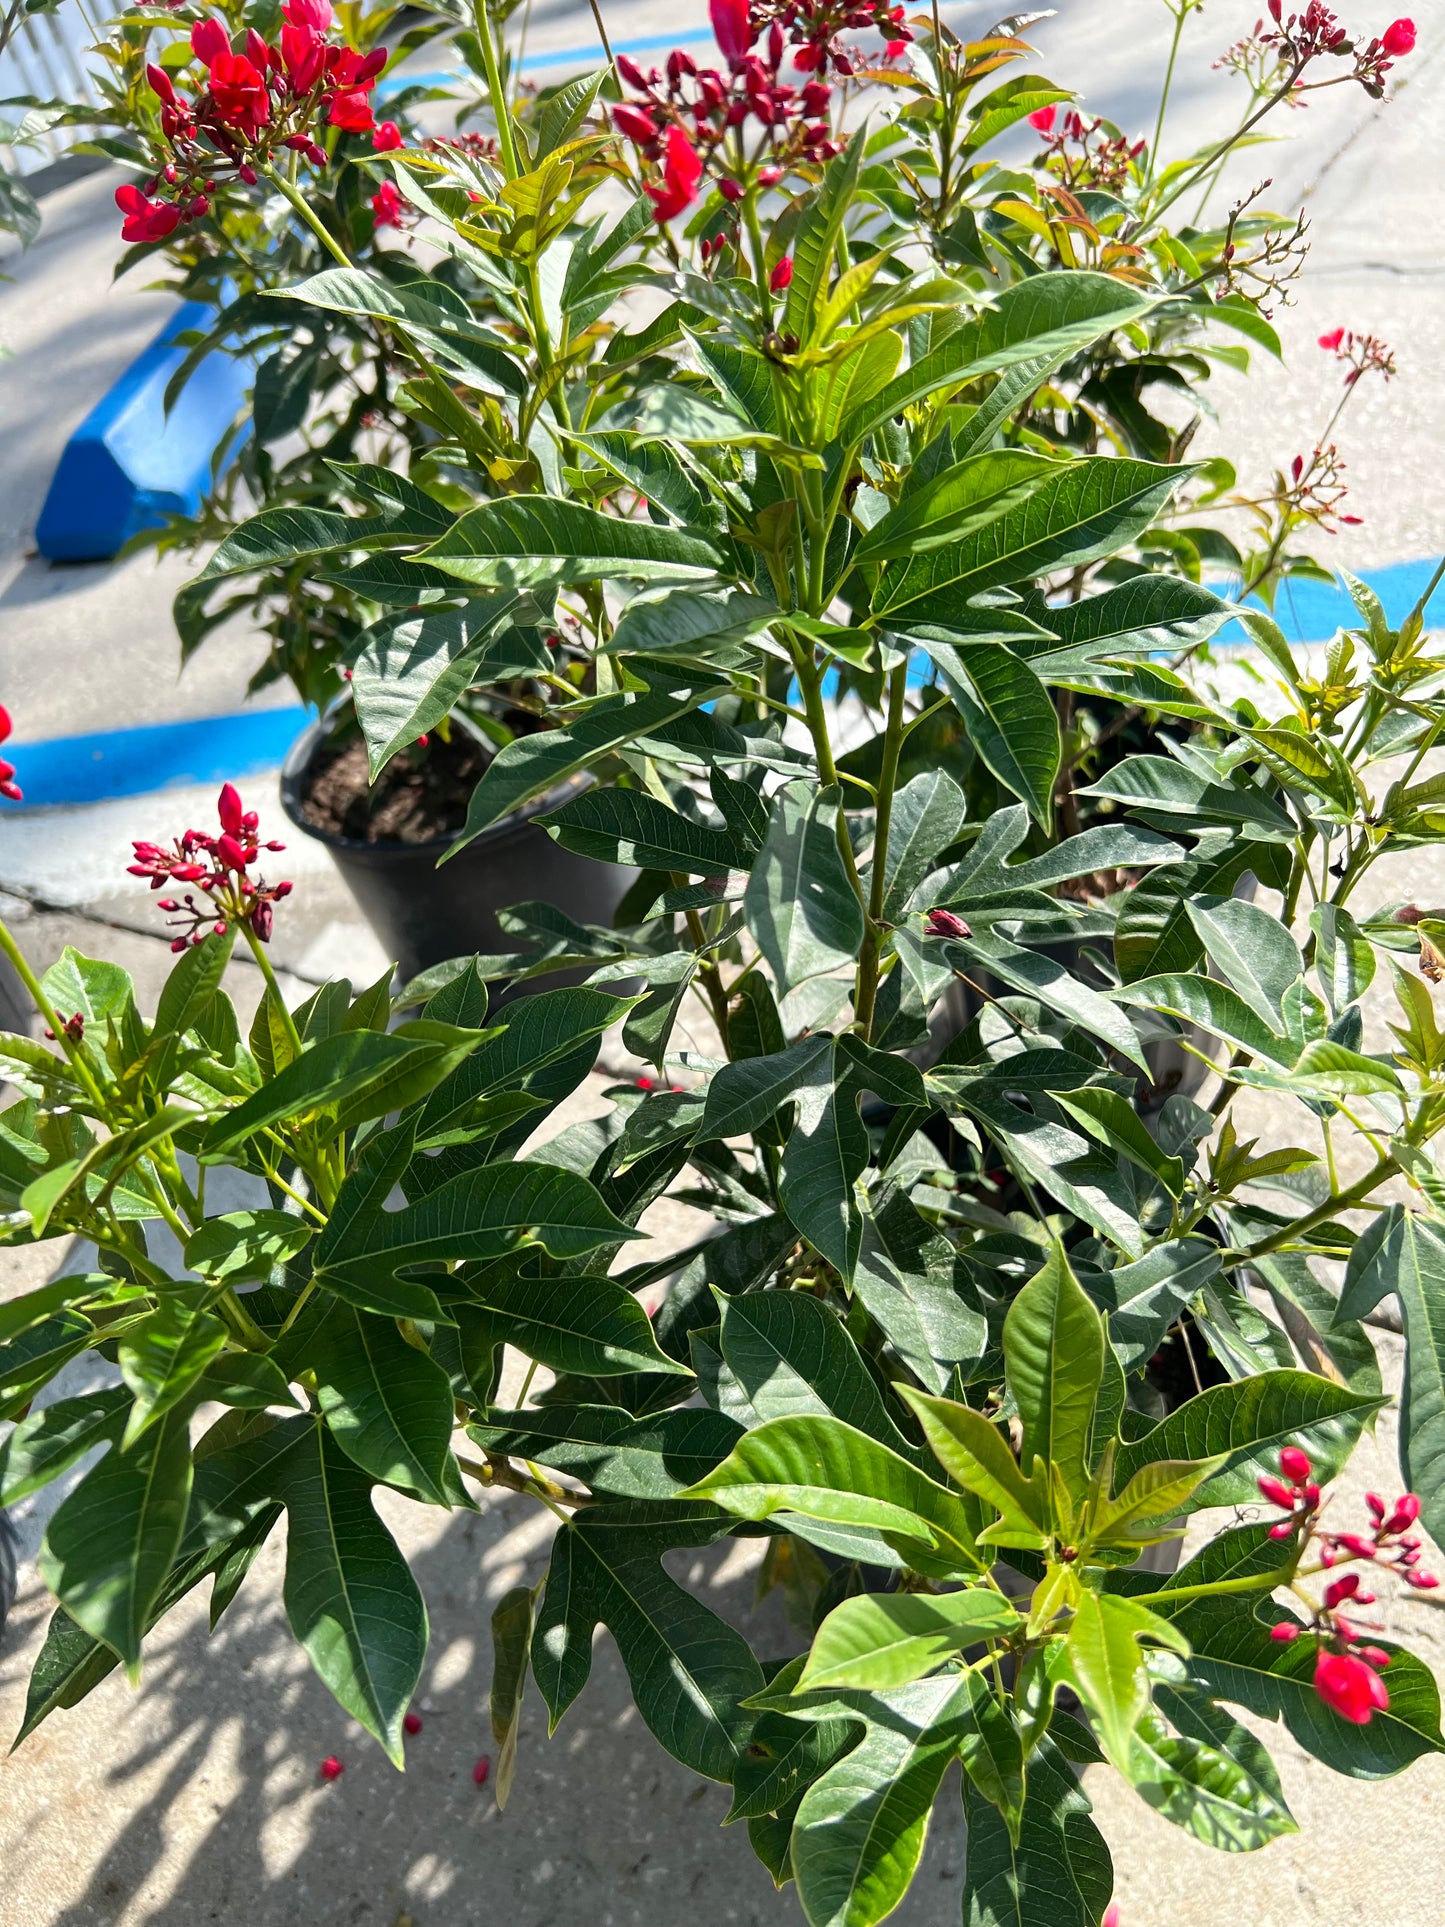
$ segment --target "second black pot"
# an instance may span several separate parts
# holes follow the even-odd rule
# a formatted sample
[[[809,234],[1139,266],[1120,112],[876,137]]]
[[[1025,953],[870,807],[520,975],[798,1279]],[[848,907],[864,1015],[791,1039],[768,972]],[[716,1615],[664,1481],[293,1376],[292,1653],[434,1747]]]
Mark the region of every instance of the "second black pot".
[[[608,924],[637,872],[577,855],[558,845],[534,819],[574,798],[590,779],[580,774],[488,828],[439,869],[439,861],[458,839],[451,833],[423,843],[371,842],[322,831],[306,820],[302,810],[311,760],[328,734],[327,718],[307,728],[292,746],[280,774],[282,807],[296,827],[328,848],[341,876],[405,983],[425,970],[459,956],[504,953],[516,947],[497,922],[497,911],[533,899],[552,904],[580,923]],[[539,988],[558,981],[557,977],[539,980]]]

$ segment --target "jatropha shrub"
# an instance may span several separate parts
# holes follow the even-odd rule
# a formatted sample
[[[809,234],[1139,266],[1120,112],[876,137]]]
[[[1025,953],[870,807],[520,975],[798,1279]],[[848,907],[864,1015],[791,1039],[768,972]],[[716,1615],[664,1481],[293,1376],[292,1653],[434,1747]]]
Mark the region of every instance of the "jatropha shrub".
[[[255,217],[310,236],[334,264],[266,299],[274,315],[336,313],[371,333],[416,459],[337,463],[331,504],[266,508],[222,544],[182,603],[192,625],[242,580],[343,588],[366,619],[340,650],[375,766],[503,680],[536,726],[494,736],[467,835],[587,771],[592,782],[544,819],[563,847],[638,872],[613,929],[539,902],[513,908],[506,956],[463,958],[402,990],[333,983],[289,1010],[266,950],[285,884],[262,881],[263,826],[228,786],[213,829],[137,844],[178,958],[150,1022],[121,969],[70,952],[40,980],[0,929],[52,1037],[0,1041],[17,1100],[0,1115],[0,1222],[10,1243],[88,1238],[98,1265],[0,1306],[5,1501],[107,1448],[53,1515],[41,1564],[59,1603],[32,1682],[25,1732],[141,1653],[156,1620],[209,1577],[214,1621],[284,1513],[290,1624],[338,1700],[396,1757],[427,1652],[424,1601],[370,1499],[376,1485],[446,1508],[502,1486],[557,1518],[547,1576],[497,1608],[498,1799],[506,1799],[529,1678],[559,1722],[586,1687],[598,1624],[616,1640],[645,1723],[676,1760],[731,1789],[730,1816],[815,1927],[876,1923],[907,1889],[946,1767],[963,1761],[966,1921],[1095,1927],[1111,1913],[1111,1865],[1075,1768],[1105,1759],[1164,1817],[1224,1850],[1254,1849],[1295,1826],[1250,1712],[1344,1775],[1379,1778],[1444,1745],[1430,1671],[1371,1622],[1372,1590],[1422,1600],[1435,1585],[1420,1528],[1445,1535],[1445,1188],[1436,1161],[1445,1055],[1430,988],[1445,969],[1445,912],[1356,896],[1380,857],[1445,839],[1431,752],[1445,718],[1422,602],[1398,628],[1353,580],[1358,620],[1315,661],[1298,660],[1262,605],[1338,507],[1338,467],[1282,464],[1238,547],[1208,521],[1237,483],[1144,404],[1274,336],[1263,312],[1297,267],[1296,234],[1250,209],[1168,230],[1272,104],[1343,79],[1376,91],[1413,29],[1353,41],[1323,8],[1270,20],[1234,55],[1252,93],[1234,135],[1175,163],[1028,72],[1017,20],[967,45],[925,15],[716,1],[719,66],[611,67],[514,111],[493,20],[476,19],[492,132],[338,153],[428,251],[350,259],[343,187],[318,206],[275,147],[362,74],[324,51],[306,89],[296,56],[181,22],[160,64],[191,142],[218,144],[213,205],[165,239]],[[758,1650],[662,1560],[745,1536],[800,1623],[795,1651]],[[1393,1295],[1406,1333],[1401,1496],[1330,1508],[1327,1489],[1386,1400],[1365,1318]],[[612,1028],[652,1073],[613,1087],[607,1116],[545,1135]],[[712,1213],[713,1230],[684,1254],[628,1262],[646,1206],[669,1190]],[[1237,616],[1264,666],[1248,700],[1214,689],[1207,645]],[[1293,1102],[1298,1142],[1241,1139],[1234,1105],[1246,1089]],[[33,1408],[64,1362],[94,1348],[117,1363],[118,1383]],[[265,974],[260,1011],[243,1034],[222,978],[238,940]],[[1360,1000],[1383,970],[1400,1005],[1392,1048],[1367,1051]],[[218,1214],[206,1192],[214,1165],[248,1173],[258,1202]],[[1177,1572],[1162,1555],[1201,1511],[1214,1529]],[[1340,334],[1349,387],[1388,352]],[[1254,596],[1244,612],[1201,582],[1228,568]],[[514,1403],[499,1403],[505,1349],[530,1361]],[[879,27],[881,54],[838,38]]]

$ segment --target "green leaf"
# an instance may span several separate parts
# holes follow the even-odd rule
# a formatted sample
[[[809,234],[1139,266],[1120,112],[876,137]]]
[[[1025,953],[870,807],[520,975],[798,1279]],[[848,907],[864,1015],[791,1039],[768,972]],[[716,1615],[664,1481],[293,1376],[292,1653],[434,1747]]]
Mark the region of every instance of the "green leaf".
[[[689,1368],[666,1356],[658,1347],[646,1312],[627,1289],[610,1278],[591,1276],[541,1277],[503,1273],[478,1279],[472,1286],[472,1300],[482,1313],[493,1342],[508,1342],[554,1371],[602,1377],[643,1370],[690,1377]]]
[[[41,1576],[79,1626],[114,1650],[134,1677],[139,1671],[141,1639],[180,1542],[190,1492],[192,1469],[186,1410],[175,1408],[126,1452],[113,1446],[62,1503],[51,1520],[40,1555]]]
[[[991,772],[1014,794],[1021,798],[1039,823],[1047,827],[1051,820],[1053,792],[1061,762],[1061,742],[1054,702],[1030,666],[1003,646],[923,639],[921,644],[937,665],[962,715],[970,742]]]
[[[1363,1726],[1351,1725],[1324,1703],[1313,1686],[1317,1642],[1307,1635],[1284,1643],[1272,1639],[1269,1626],[1281,1617],[1281,1609],[1269,1602],[1267,1582],[1258,1595],[1269,1618],[1262,1619],[1237,1596],[1202,1597],[1170,1611],[1175,1624],[1191,1645],[1188,1674],[1213,1697],[1230,1701],[1265,1720],[1283,1719],[1297,1743],[1335,1770],[1355,1779],[1372,1780],[1390,1776],[1427,1753],[1445,1751],[1440,1730],[1440,1691],[1429,1669],[1413,1655],[1384,1643],[1392,1654],[1384,1676],[1391,1704]],[[1281,1547],[1268,1538],[1269,1525],[1262,1523],[1220,1533],[1181,1569],[1172,1585],[1195,1586],[1259,1576],[1264,1580],[1281,1566]]]
[[[743,901],[748,927],[773,972],[779,995],[786,995],[795,985],[854,961],[864,936],[863,910],[845,869],[838,841],[841,792],[837,786],[819,789],[815,784],[798,782],[787,785],[775,799],[767,838],[755,861]]]
[[[1003,1341],[1008,1385],[1017,1403],[1023,1427],[1022,1463],[1031,1469],[1036,1458],[1058,1465],[1070,1493],[1080,1499],[1090,1483],[1089,1447],[1103,1367],[1104,1331],[1099,1315],[1073,1275],[1061,1246],[1054,1244],[1045,1263],[1014,1300],[1005,1319]]]
[[[780,1051],[745,1058],[722,1066],[709,1081],[702,1121],[695,1142],[699,1143],[751,1134],[771,1119],[783,1103],[805,1084],[831,1082],[833,1038],[815,1033]]]
[[[516,737],[491,760],[473,794],[462,839],[453,848],[452,855],[491,824],[519,809],[522,805],[641,736],[646,736],[722,691],[692,686],[669,691],[654,690],[636,697],[622,696],[604,698],[565,728]]]
[[[594,1627],[600,1619],[613,1635],[627,1671],[638,1711],[656,1739],[673,1757],[704,1777],[729,1783],[748,1740],[753,1717],[741,1704],[763,1686],[763,1675],[745,1639],[670,1577],[658,1561],[664,1549],[709,1546],[729,1528],[726,1515],[682,1504],[588,1506],[555,1536],[545,1592],[532,1641],[532,1670],[549,1708],[552,1731],[585,1685],[591,1670]]]
[[[113,1651],[84,1630],[61,1606],[57,1606],[49,1621],[44,1642],[31,1671],[23,1722],[13,1744],[17,1748],[52,1711],[74,1707],[119,1664]]]
[[[1197,897],[1187,907],[1212,962],[1272,1030],[1284,1027],[1283,1006],[1285,994],[1303,974],[1304,962],[1298,946],[1279,918],[1256,903],[1233,897],[1219,898]]]
[[[1053,1101],[1091,1135],[1159,1181],[1174,1199],[1181,1197],[1185,1178],[1181,1159],[1164,1154],[1130,1103],[1116,1092],[1096,1087],[1084,1087],[1071,1094],[1053,1093]]]
[[[63,1473],[99,1444],[116,1444],[121,1434],[130,1400],[126,1387],[116,1386],[80,1397],[61,1399],[28,1414],[16,1425],[0,1449],[0,1507],[8,1508]]]
[[[800,1804],[792,1836],[792,1861],[802,1908],[811,1927],[871,1927],[892,1911],[906,1893],[922,1854],[929,1818],[942,1777],[954,1755],[969,1702],[967,1682],[952,1676],[902,1686],[886,1694],[861,1696],[848,1708],[865,1718],[862,1741],[808,1789]]]
[[[440,539],[422,552],[421,561],[479,588],[546,589],[611,580],[675,580],[716,575],[725,561],[711,541],[649,522],[624,519],[545,495],[518,495],[480,505],[461,517]]]
[[[319,1040],[238,1108],[215,1120],[203,1138],[202,1158],[216,1160],[271,1124],[304,1120],[324,1110],[337,1110],[352,1125],[416,1100],[449,1074],[485,1040],[486,1032],[452,1033],[450,1041],[428,1036],[420,1022],[387,1034],[364,1030],[337,1033]]]
[[[729,831],[706,827],[639,790],[593,787],[560,809],[537,819],[561,847],[601,861],[702,876],[722,876],[748,866],[749,853]]]
[[[839,1316],[824,1303],[803,1292],[761,1291],[732,1296],[717,1292],[720,1309],[720,1342],[723,1358],[762,1421],[798,1414],[831,1415],[870,1435],[904,1457],[916,1457],[916,1449],[905,1439],[886,1410],[880,1392]]]
[[[1160,974],[1122,986],[1109,993],[1116,1001],[1136,1007],[1163,1011],[1205,1029],[1234,1046],[1280,1064],[1288,1064],[1296,1054],[1296,1045],[1276,1031],[1235,991],[1214,979],[1190,974]]]
[[[200,1388],[202,1399],[213,1399],[241,1409],[260,1410],[277,1405],[295,1408],[297,1403],[280,1368],[271,1356],[242,1352],[222,1352],[201,1377]]]
[[[1107,1756],[1125,1771],[1133,1753],[1135,1730],[1150,1704],[1150,1683],[1140,1639],[1147,1638],[1187,1652],[1186,1642],[1169,1624],[1134,1600],[1084,1587],[1068,1631],[1064,1650],[1069,1678],[1092,1715],[1094,1729]]]
[[[839,432],[839,444],[850,447],[923,398],[943,388],[955,389],[1023,361],[1047,358],[1056,363],[1148,312],[1158,297],[1146,295],[1107,275],[1076,270],[1030,276],[1006,290],[995,304],[945,337],[942,344],[850,413]]]
[[[1225,1466],[1200,1487],[1182,1509],[1247,1503],[1256,1498],[1259,1475],[1278,1476],[1278,1452],[1283,1445],[1301,1445],[1309,1454],[1322,1484],[1337,1474],[1354,1447],[1366,1418],[1386,1402],[1306,1372],[1275,1369],[1238,1382],[1211,1387],[1190,1400],[1139,1439],[1121,1445],[1116,1462],[1115,1487],[1122,1487],[1142,1468],[1157,1461],[1204,1459],[1224,1455]]]
[[[947,622],[973,597],[986,589],[1013,584],[1053,570],[1075,567],[1115,551],[1147,528],[1173,493],[1193,471],[1186,467],[1098,457],[1056,465],[1055,474],[989,525],[944,548],[885,566],[873,599],[874,614],[915,622]]]
[[[369,1274],[390,1272],[423,1263],[496,1258],[526,1242],[538,1242],[555,1257],[576,1258],[598,1248],[642,1236],[616,1218],[588,1180],[555,1165],[528,1161],[489,1165],[453,1178],[411,1205],[384,1212],[365,1204],[339,1226],[335,1211],[316,1249],[315,1280],[333,1289],[336,1281],[366,1283]]]
[[[782,1153],[778,1189],[779,1202],[798,1232],[849,1282],[853,1276],[861,1241],[861,1213],[854,1188],[868,1163],[868,1138],[852,1088],[830,1081],[810,1081],[797,1092],[797,1116]]]
[[[1040,675],[1048,679],[1118,658],[1174,653],[1207,640],[1231,619],[1234,606],[1202,587],[1176,576],[1146,575],[1134,578],[1104,593],[1050,606],[1046,620],[1056,639],[1018,646]]]
[[[111,1294],[116,1281],[103,1273],[63,1275],[34,1290],[0,1303],[0,1347],[8,1348],[12,1340],[68,1310],[71,1306]],[[21,1367],[22,1354],[15,1354],[11,1371]],[[75,1331],[81,1330],[80,1314],[75,1314]],[[87,1319],[85,1329],[91,1329]]]
[[[514,1777],[521,1709],[524,1696],[537,1598],[533,1588],[521,1586],[510,1589],[494,1608],[491,1619],[493,1667],[489,1701],[490,1722],[494,1741],[500,1746],[493,1793],[499,1810],[505,1810]]]
[[[189,1395],[192,1387],[226,1343],[226,1328],[219,1318],[169,1293],[145,1321],[126,1335],[118,1350],[118,1368],[134,1399],[122,1446],[129,1451],[141,1434]]]
[[[426,1609],[406,1561],[371,1505],[372,1481],[345,1457],[324,1426],[310,1424],[278,1462],[279,1496],[287,1508],[288,1528],[284,1598],[290,1627],[322,1680],[343,1708],[380,1741],[395,1765],[402,1766],[402,1719],[419,1679],[428,1640]]]
[[[786,1820],[786,1830],[782,1844],[785,1863],[795,1809],[803,1793],[857,1737],[857,1725],[849,1720],[798,1720],[779,1713],[762,1713],[753,1729],[746,1751],[738,1761],[733,1776],[734,1797],[725,1822],[729,1824],[739,1819],[754,1821],[773,1815]],[[790,1864],[785,1877],[791,1878]]]
[[[974,1494],[1000,1514],[1000,1522],[990,1526],[983,1537],[990,1543],[1037,1549],[1046,1543],[1051,1522],[1049,1501],[1045,1485],[1025,1478],[1009,1445],[990,1420],[960,1402],[934,1397],[909,1387],[898,1388],[917,1416],[930,1449],[953,1481]]]
[[[454,1421],[452,1390],[446,1374],[428,1355],[403,1339],[395,1321],[334,1303],[317,1337],[312,1355],[320,1406],[331,1434],[348,1458],[373,1478],[445,1507],[451,1504],[447,1481],[450,1439]]]
[[[742,1518],[763,1520],[784,1509],[826,1522],[877,1529],[923,1570],[973,1568],[973,1529],[967,1505],[888,1448],[832,1417],[797,1416],[768,1421],[745,1435],[724,1462],[683,1496],[710,1500]]]
[[[1137,1723],[1124,1767],[1126,1777],[1150,1807],[1206,1844],[1224,1852],[1249,1852],[1299,1828],[1288,1811],[1235,1760],[1200,1739],[1171,1735],[1157,1714],[1147,1713]]]
[[[1021,1837],[1026,1786],[1026,1739],[1008,1703],[1001,1704],[988,1680],[973,1670],[968,1675],[971,1721],[960,1737],[959,1752],[965,1776],[1002,1817],[1012,1843],[1016,1848]]]
[[[962,1787],[969,1842],[962,1904],[965,1927],[1097,1927],[1112,1894],[1113,1874],[1107,1846],[1090,1817],[1091,1805],[1076,1773],[1054,1742],[1046,1736],[1029,1759],[1025,1797],[1015,1842],[1002,1815],[966,1774]]]
[[[157,1037],[172,1036],[178,1039],[202,1019],[219,986],[230,958],[234,937],[230,932],[225,939],[208,941],[188,948],[177,960],[166,980],[156,1006],[154,1033]]]
[[[1007,510],[1024,501],[1055,472],[1051,459],[1019,448],[978,453],[926,481],[906,489],[901,499],[862,535],[851,553],[854,564],[870,564],[922,555],[945,544],[955,542],[1000,519]]]
[[[224,1281],[231,1285],[266,1282],[273,1272],[299,1254],[315,1235],[315,1226],[298,1216],[263,1208],[229,1213],[208,1220],[189,1238],[183,1251],[186,1268],[201,1273],[215,1284]]]
[[[1360,998],[1369,987],[1375,975],[1375,957],[1373,948],[1350,913],[1341,906],[1327,903],[1316,906],[1311,915],[1311,926],[1317,934],[1315,969],[1332,1012],[1337,1016]]]
[[[1291,844],[1298,832],[1291,816],[1254,785],[1213,780],[1169,757],[1138,755],[1125,758],[1094,783],[1078,792],[1082,795],[1125,803],[1150,812],[1237,826],[1253,839]]]
[[[1445,1228],[1396,1205],[1376,1263],[1398,1297],[1406,1335],[1406,1359],[1400,1411],[1399,1458],[1406,1489],[1420,1495],[1423,1522],[1438,1544],[1445,1533]]]
[[[595,1491],[616,1498],[656,1500],[671,1498],[701,1479],[725,1459],[740,1435],[738,1422],[719,1411],[681,1407],[637,1418],[620,1406],[586,1405],[543,1408],[512,1413],[493,1411],[488,1423],[468,1426],[468,1435],[486,1450],[543,1464],[579,1480]]]
[[[987,1344],[987,1323],[981,1310],[962,1296],[955,1282],[955,1253],[949,1241],[928,1224],[901,1191],[891,1186],[870,1198],[863,1211],[861,1244],[852,1282],[853,1291],[908,1368],[925,1384],[940,1392],[947,1388],[954,1368],[981,1359]]]
[[[934,1596],[918,1594],[862,1595],[845,1601],[823,1619],[797,1685],[798,1692],[831,1687],[886,1691],[918,1679],[988,1637],[1006,1637],[1020,1626],[1018,1616],[1006,1598],[992,1589],[981,1587]]]
[[[967,802],[962,791],[946,771],[930,770],[915,776],[896,793],[892,805],[886,865],[883,916],[894,917],[902,910],[912,893],[935,866],[942,851],[955,841],[967,816]]]
[[[828,162],[820,189],[806,206],[793,243],[794,274],[788,290],[784,316],[784,328],[806,342],[811,337],[828,286],[835,252],[844,227],[845,216],[853,202],[866,145],[866,129],[855,131],[845,148]]]
[[[374,781],[391,757],[443,721],[471,686],[547,671],[550,658],[536,631],[518,626],[516,619],[529,605],[518,593],[502,593],[467,603],[466,607],[405,616],[375,632],[355,660],[351,682],[356,711],[366,738],[370,776]]]
[[[719,651],[761,637],[780,613],[772,600],[738,591],[710,594],[685,589],[636,595],[626,606],[606,647],[610,653],[681,657],[705,663],[715,660]]]

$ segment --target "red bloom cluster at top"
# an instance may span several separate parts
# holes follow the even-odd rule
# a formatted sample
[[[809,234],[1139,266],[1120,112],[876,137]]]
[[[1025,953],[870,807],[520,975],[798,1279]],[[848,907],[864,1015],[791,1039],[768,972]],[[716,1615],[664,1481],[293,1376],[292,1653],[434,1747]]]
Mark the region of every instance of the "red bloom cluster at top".
[[[0,796],[15,802],[23,801],[23,792],[13,779],[16,773],[14,765],[0,757]],[[0,744],[4,743],[12,733],[13,726],[9,711],[0,704]]]
[[[836,37],[843,30],[872,29],[886,36],[888,59],[901,55],[911,38],[902,7],[877,0],[788,0],[782,5],[735,0],[710,0],[710,18],[726,68],[702,68],[680,48],[669,54],[664,69],[643,70],[625,55],[618,58],[618,72],[639,96],[613,108],[614,125],[659,169],[660,178],[645,187],[661,223],[672,219],[695,201],[705,172],[713,172],[724,199],[738,202],[751,185],[773,186],[797,163],[822,163],[840,150],[827,117],[833,87],[821,77],[829,70],[844,77],[857,73],[861,56],[841,46]],[[762,137],[751,153],[744,144],[744,129],[759,128]]]
[[[1396,60],[1413,52],[1417,36],[1413,20],[1405,16],[1392,22],[1381,35],[1371,38],[1362,47],[1322,0],[1309,0],[1303,10],[1285,15],[1283,0],[1266,0],[1274,29],[1258,35],[1255,44],[1276,49],[1281,60],[1300,70],[1321,56],[1354,57],[1353,69],[1342,78],[1359,82],[1374,98],[1383,94],[1384,78]]]
[[[209,209],[215,173],[227,168],[249,186],[276,149],[295,150],[319,167],[327,159],[312,130],[319,119],[348,133],[375,129],[370,93],[389,56],[382,47],[365,56],[326,39],[332,20],[331,0],[285,0],[279,47],[268,44],[255,29],[248,29],[238,48],[217,18],[198,21],[189,38],[193,54],[206,70],[206,84],[192,101],[179,96],[169,72],[155,64],[146,67],[149,85],[161,103],[161,128],[170,158],[144,189],[129,183],[116,191],[116,200],[126,217],[121,236],[132,243],[164,240],[179,223],[202,217]],[[401,144],[393,124],[385,123],[394,137],[376,141],[382,149]]]
[[[217,936],[224,936],[231,922],[246,923],[259,941],[270,941],[275,904],[289,895],[293,886],[287,880],[271,886],[248,874],[264,849],[278,853],[286,847],[279,842],[258,843],[258,812],[245,810],[237,789],[228,782],[222,789],[217,802],[220,835],[189,828],[168,850],[147,840],[132,843],[136,861],[127,867],[131,875],[149,878],[153,892],[169,882],[197,885],[205,900],[201,904],[188,892],[182,900],[160,899],[159,906],[181,932],[170,944],[176,953],[205,940],[208,924]]]

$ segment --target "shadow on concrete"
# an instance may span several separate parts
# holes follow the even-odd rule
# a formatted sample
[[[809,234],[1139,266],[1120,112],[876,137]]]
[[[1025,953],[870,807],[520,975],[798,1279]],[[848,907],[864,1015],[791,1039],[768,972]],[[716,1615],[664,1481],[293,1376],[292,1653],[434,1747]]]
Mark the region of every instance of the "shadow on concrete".
[[[749,1849],[744,1826],[722,1831],[728,1791],[697,1779],[665,1755],[638,1718],[612,1641],[599,1637],[592,1680],[549,1743],[541,1695],[529,1684],[514,1793],[504,1815],[471,1777],[478,1755],[496,1753],[487,1728],[491,1604],[508,1585],[535,1582],[546,1565],[548,1527],[524,1501],[508,1498],[480,1514],[454,1516],[427,1546],[408,1550],[432,1615],[432,1648],[418,1701],[426,1719],[401,1776],[339,1711],[290,1641],[279,1600],[280,1546],[269,1546],[213,1639],[200,1609],[157,1638],[138,1696],[114,1676],[78,1709],[54,1715],[6,1768],[12,1823],[24,1802],[28,1759],[36,1775],[34,1822],[5,1854],[11,1900],[40,1903],[22,1916],[56,1927],[190,1927],[209,1921],[245,1922],[250,1927],[390,1927],[407,1917],[419,1927],[792,1927],[803,1918],[791,1888],[779,1894]],[[682,1553],[668,1561],[767,1654],[799,1648],[773,1597],[754,1607],[753,1551],[726,1544],[699,1560]],[[917,1884],[895,1919],[902,1927],[942,1927],[959,1919],[963,1832],[956,1783],[949,1784]],[[82,1884],[42,1887],[54,1874],[59,1820]],[[33,1586],[21,1602],[31,1652],[49,1606]],[[317,1763],[333,1751],[347,1763],[338,1783],[320,1785]],[[0,1670],[0,1692],[18,1704],[16,1652]]]

